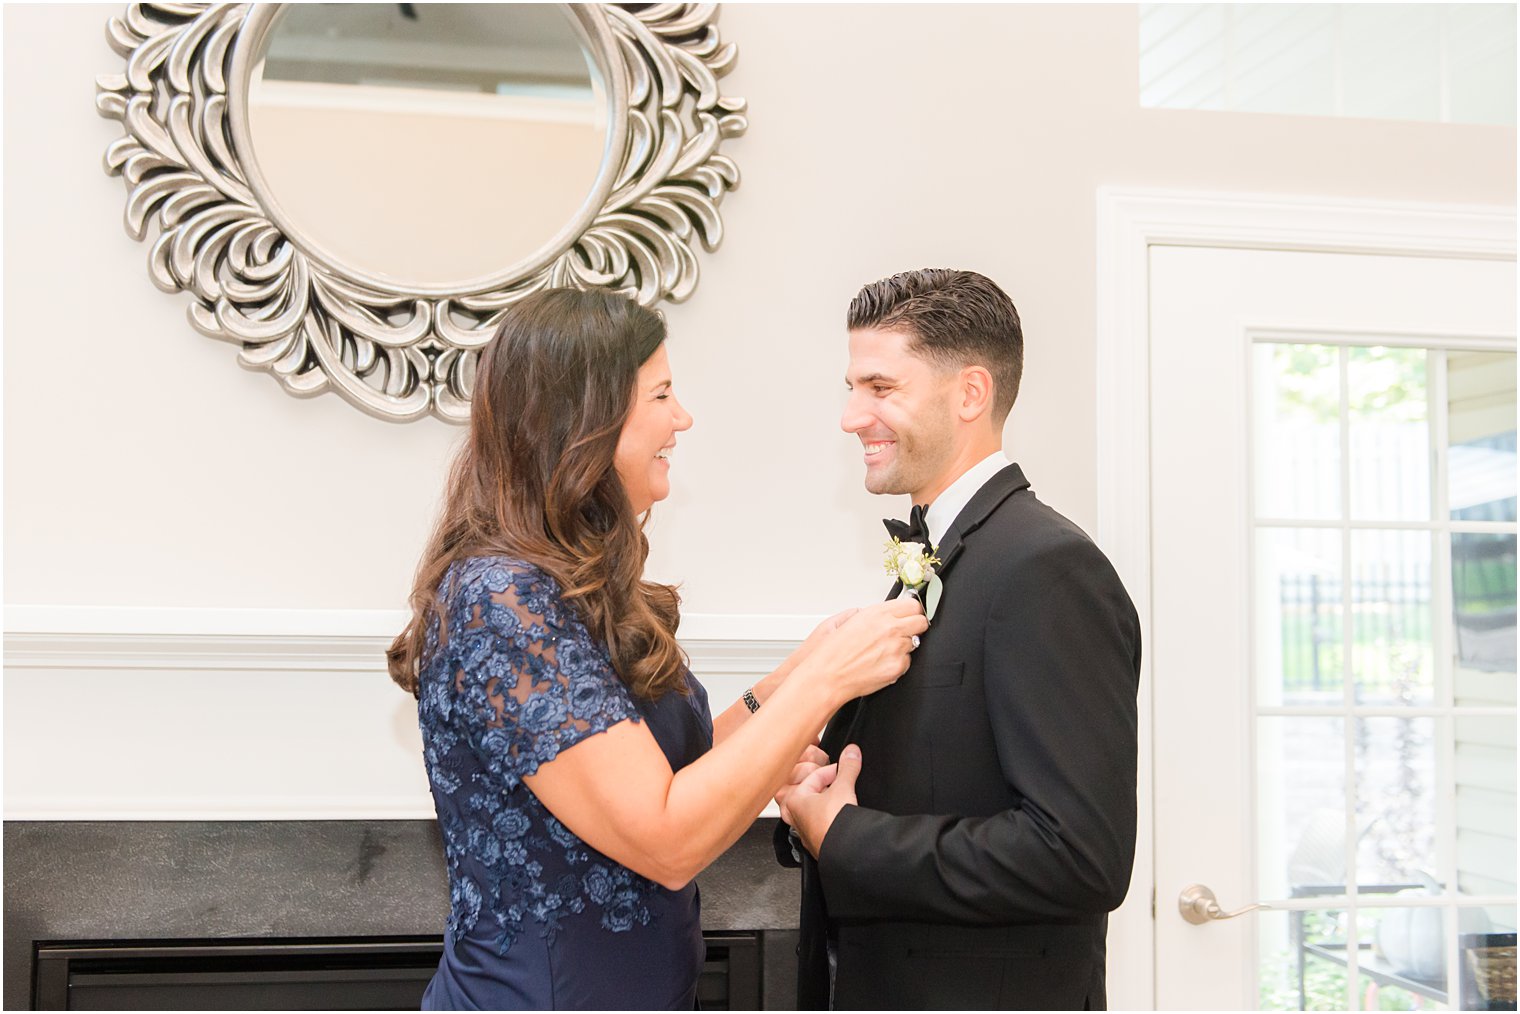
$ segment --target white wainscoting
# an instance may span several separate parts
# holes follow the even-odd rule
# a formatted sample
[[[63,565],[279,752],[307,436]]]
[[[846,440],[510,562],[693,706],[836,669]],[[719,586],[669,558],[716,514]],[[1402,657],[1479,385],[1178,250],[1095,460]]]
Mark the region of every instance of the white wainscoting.
[[[394,611],[180,609],[13,606],[5,609],[4,678],[4,818],[10,820],[428,819],[433,810],[422,768],[414,700],[391,683],[384,670],[384,651],[405,617]],[[692,615],[682,618],[681,640],[718,713],[736,700],[746,687],[780,663],[822,617],[791,615]]]

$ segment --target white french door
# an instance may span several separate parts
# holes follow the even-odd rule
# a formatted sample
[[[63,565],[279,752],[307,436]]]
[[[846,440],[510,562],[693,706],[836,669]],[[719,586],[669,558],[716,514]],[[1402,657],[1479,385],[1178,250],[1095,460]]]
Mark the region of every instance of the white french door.
[[[1150,645],[1154,769],[1155,999],[1161,1009],[1455,1009],[1503,1000],[1505,965],[1513,1009],[1515,906],[1516,400],[1514,264],[1505,261],[1153,245],[1149,253]],[[1233,918],[1188,922],[1179,909],[1179,894],[1196,884],[1216,892],[1221,914],[1259,901],[1268,907]]]

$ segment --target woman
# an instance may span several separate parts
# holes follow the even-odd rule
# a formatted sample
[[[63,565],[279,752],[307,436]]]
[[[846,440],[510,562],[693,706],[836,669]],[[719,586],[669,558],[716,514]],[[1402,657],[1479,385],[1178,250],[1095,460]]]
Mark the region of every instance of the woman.
[[[470,434],[453,467],[441,519],[418,568],[411,621],[389,651],[392,678],[418,696],[427,770],[444,839],[452,895],[443,957],[424,997],[425,1008],[692,1008],[704,955],[694,876],[740,837],[839,704],[893,682],[906,669],[912,637],[927,627],[916,602],[890,601],[826,623],[778,670],[752,689],[758,710],[739,704],[712,722],[705,693],[688,671],[676,639],[678,599],[675,589],[641,579],[648,546],[638,518],[669,493],[669,452],[692,421],[674,397],[660,316],[608,291],[547,290],[515,303],[478,359]]]

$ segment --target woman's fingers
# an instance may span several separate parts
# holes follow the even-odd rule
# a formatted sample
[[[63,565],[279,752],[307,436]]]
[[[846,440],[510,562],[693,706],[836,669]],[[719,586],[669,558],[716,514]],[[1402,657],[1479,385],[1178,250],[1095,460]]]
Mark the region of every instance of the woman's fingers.
[[[775,796],[779,804],[783,796],[789,792],[791,788],[800,784],[812,774],[829,762],[828,755],[818,747],[810,745],[805,749],[802,760],[795,764],[786,782]]]
[[[833,783],[838,773],[838,764],[831,764],[826,766],[815,768],[797,787],[798,791],[815,793],[824,791]]]
[[[929,623],[921,608],[916,611],[901,617],[898,621],[898,628],[910,635],[922,633],[928,629]]]
[[[848,620],[860,611],[859,607],[853,607],[842,611],[830,617],[824,624],[830,632],[835,629],[840,625]]]
[[[780,809],[783,820],[790,824],[791,820],[788,802],[792,794],[805,784],[815,787],[809,789],[814,792],[820,791],[833,781],[832,773],[822,785],[809,781],[820,771],[825,770],[824,763],[828,761],[828,755],[817,747],[809,746],[804,756],[816,755],[823,763],[809,759],[801,761],[795,765],[787,781],[775,794],[773,798]],[[836,768],[831,764],[827,770],[832,771]]]

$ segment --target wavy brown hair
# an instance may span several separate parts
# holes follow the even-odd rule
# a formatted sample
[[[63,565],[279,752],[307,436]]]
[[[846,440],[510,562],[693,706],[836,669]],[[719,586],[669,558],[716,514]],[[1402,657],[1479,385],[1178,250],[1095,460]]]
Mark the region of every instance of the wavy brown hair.
[[[439,589],[450,564],[463,557],[500,555],[530,563],[551,576],[582,623],[606,647],[616,673],[634,693],[649,700],[672,689],[685,693],[685,657],[675,638],[680,598],[673,587],[642,580],[649,544],[613,463],[622,427],[631,413],[638,370],[667,337],[660,315],[608,290],[549,289],[521,299],[508,310],[477,361],[469,435],[453,463],[441,515],[419,563],[410,597],[412,616],[387,653],[390,676],[416,696],[428,630],[437,630],[442,644],[447,630]]]

